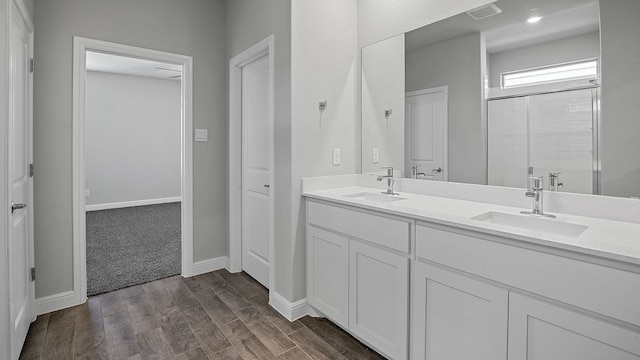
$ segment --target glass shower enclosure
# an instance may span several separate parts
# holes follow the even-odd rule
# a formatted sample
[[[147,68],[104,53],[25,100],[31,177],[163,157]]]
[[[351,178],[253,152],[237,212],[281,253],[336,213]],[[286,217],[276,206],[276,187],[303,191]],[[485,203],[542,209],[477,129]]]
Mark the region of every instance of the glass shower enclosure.
[[[591,194],[599,194],[598,119],[599,93],[597,88],[582,89],[525,95],[492,99],[488,100],[487,135],[487,181],[489,185],[528,188],[530,176],[544,176],[545,189],[549,189],[550,173],[560,173],[557,181],[562,184],[558,191]]]

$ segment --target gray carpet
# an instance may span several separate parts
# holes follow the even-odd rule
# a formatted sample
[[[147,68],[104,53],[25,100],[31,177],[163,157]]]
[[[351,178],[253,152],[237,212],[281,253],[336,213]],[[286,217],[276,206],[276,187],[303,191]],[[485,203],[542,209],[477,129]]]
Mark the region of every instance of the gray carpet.
[[[94,295],[175,275],[181,273],[181,202],[95,211],[87,212],[86,228],[87,274],[87,295]]]

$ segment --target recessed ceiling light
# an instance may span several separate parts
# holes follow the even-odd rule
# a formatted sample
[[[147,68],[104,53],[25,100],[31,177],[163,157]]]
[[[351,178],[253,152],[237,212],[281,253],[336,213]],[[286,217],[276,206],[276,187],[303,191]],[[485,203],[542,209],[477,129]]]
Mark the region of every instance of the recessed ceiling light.
[[[527,22],[530,23],[535,23],[539,22],[542,18],[543,17],[539,16],[535,15],[537,16],[532,16],[527,19]]]

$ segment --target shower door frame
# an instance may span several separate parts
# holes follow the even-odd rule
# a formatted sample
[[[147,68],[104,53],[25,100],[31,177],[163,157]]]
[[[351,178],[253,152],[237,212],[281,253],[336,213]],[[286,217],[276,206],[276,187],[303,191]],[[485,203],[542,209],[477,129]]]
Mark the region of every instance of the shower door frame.
[[[543,91],[525,92],[513,95],[498,96],[487,98],[485,107],[487,122],[484,137],[486,139],[485,152],[487,154],[485,166],[485,184],[489,183],[488,175],[489,161],[488,153],[489,139],[489,128],[488,124],[489,114],[489,101],[526,97],[573,91],[590,89],[592,97],[592,134],[593,156],[592,160],[593,164],[592,169],[592,195],[600,195],[602,192],[602,166],[601,162],[602,156],[602,138],[601,125],[602,121],[601,110],[601,90],[600,85],[592,85],[588,86],[580,86],[547,91]]]

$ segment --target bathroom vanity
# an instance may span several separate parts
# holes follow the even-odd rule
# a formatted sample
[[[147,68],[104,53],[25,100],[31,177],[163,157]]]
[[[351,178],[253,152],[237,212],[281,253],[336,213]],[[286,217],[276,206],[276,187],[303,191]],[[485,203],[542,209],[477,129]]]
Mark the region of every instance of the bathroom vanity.
[[[519,207],[409,192],[413,180],[402,179],[398,188],[399,196],[380,195],[381,188],[363,186],[356,182],[305,190],[307,218],[307,299],[310,313],[328,318],[390,359],[640,359],[640,224],[555,212],[556,220],[522,215]],[[359,179],[372,178],[358,174]]]

